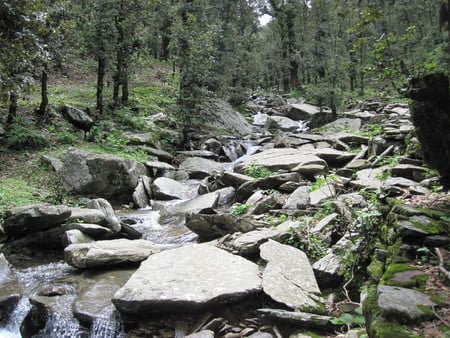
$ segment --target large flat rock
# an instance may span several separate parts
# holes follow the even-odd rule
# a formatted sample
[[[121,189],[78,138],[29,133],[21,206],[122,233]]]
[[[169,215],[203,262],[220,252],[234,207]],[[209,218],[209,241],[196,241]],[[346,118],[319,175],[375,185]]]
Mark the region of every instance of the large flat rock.
[[[293,247],[281,244],[273,240],[269,240],[260,246],[260,257],[268,262],[263,272],[263,289],[266,294],[276,301],[284,304],[292,308],[300,311],[315,312],[320,312],[321,305],[319,301],[320,290],[308,259],[305,253]]]
[[[71,210],[65,206],[57,206],[51,205],[40,204],[36,205],[32,205],[14,208],[7,211],[5,220],[3,226],[6,235],[12,237],[17,237],[24,236],[31,233],[34,233],[58,226],[65,221],[68,220],[71,215]]]
[[[109,240],[86,243],[72,244],[65,248],[64,253],[64,258],[67,263],[77,268],[101,267],[129,263],[137,263],[143,261],[149,256],[159,251],[151,241],[141,240],[115,239],[117,240]]]
[[[207,245],[193,245],[165,251],[151,256],[143,262],[138,270],[114,296],[112,301],[120,312],[141,315],[149,313],[154,313],[197,310],[212,305],[238,300],[248,295],[261,291],[261,282],[257,265],[239,256],[233,255],[223,250]]]
[[[238,164],[235,169],[239,172],[243,172],[247,168],[254,165],[266,168],[273,171],[281,169],[291,170],[305,165],[318,164],[327,166],[325,161],[317,156],[310,153],[305,153],[305,151],[291,148],[275,148],[266,150],[248,157]]]

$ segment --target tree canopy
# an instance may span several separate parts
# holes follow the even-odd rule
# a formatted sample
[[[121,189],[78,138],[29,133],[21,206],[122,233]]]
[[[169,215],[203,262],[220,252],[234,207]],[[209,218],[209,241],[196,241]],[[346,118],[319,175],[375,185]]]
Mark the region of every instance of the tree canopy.
[[[153,0],[149,1],[99,0],[90,1],[40,0],[5,0],[0,6],[0,42],[2,46],[0,69],[0,92],[3,103],[17,104],[17,96],[31,83],[41,77],[41,87],[47,86],[46,74],[52,71],[51,63],[69,63],[76,58],[88,58],[97,64],[97,112],[102,115],[108,102],[110,109],[128,103],[129,79],[136,64],[144,59],[171,63],[180,80],[178,117],[182,125],[190,129],[200,117],[197,105],[206,97],[216,95],[229,99],[233,103],[239,103],[253,90],[258,88],[302,95],[318,104],[334,108],[342,102],[343,92],[356,96],[374,91],[388,95],[401,87],[408,77],[438,71],[448,72],[449,48],[448,1],[396,0],[385,1],[363,0],[225,0]],[[104,100],[103,88],[110,80],[113,85],[113,97]],[[272,16],[270,22],[262,27],[258,20],[263,14]],[[42,104],[40,111],[45,111],[47,104]],[[41,100],[45,101],[44,89]]]

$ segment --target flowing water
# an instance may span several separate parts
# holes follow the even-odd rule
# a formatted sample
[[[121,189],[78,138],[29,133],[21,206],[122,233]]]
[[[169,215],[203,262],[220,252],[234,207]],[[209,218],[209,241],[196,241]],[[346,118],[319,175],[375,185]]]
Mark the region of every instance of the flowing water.
[[[63,262],[55,262],[22,269],[13,269],[15,274],[23,289],[23,295],[4,327],[0,327],[0,338],[21,338],[20,329],[23,321],[31,309],[30,298],[37,295],[43,290],[63,290],[57,297],[49,297],[53,302],[51,307],[54,312],[48,319],[43,329],[32,337],[37,338],[124,338],[125,334],[118,314],[113,305],[98,314],[89,329],[83,328],[73,316],[71,305],[77,296],[77,285],[76,278],[80,279],[80,272]],[[183,201],[177,201],[153,201],[153,207],[139,210],[125,210],[118,213],[120,218],[142,234],[142,238],[151,241],[163,250],[190,244],[196,242],[197,236],[188,229],[181,223],[159,224],[160,210]],[[231,158],[233,162],[229,163],[230,170],[244,158],[256,152],[259,147],[247,142],[240,144],[234,143],[227,148],[227,156]],[[198,196],[199,181],[190,180],[183,183],[192,188],[190,199]]]

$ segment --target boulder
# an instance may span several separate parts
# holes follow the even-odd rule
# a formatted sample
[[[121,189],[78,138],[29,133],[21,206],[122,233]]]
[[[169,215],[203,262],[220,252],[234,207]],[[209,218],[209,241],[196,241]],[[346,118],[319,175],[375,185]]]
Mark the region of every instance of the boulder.
[[[381,285],[378,285],[378,293],[377,304],[382,315],[386,318],[392,318],[399,322],[423,320],[434,316],[431,310],[431,308],[437,305],[431,300],[429,296],[419,291],[395,286]]]
[[[252,195],[255,190],[261,190],[278,189],[279,186],[287,182],[300,182],[300,175],[296,173],[287,173],[285,174],[274,175],[263,178],[258,179],[254,179],[245,183],[240,186],[236,192],[236,199],[238,202],[242,202],[248,199]]]
[[[297,103],[295,104],[291,104],[290,108],[287,113],[287,116],[294,120],[299,121],[308,121],[309,128],[315,128],[320,127],[328,123],[334,121],[335,117],[330,110],[325,109],[305,103]]]
[[[62,240],[62,245],[65,247],[72,244],[86,243],[90,243],[95,241],[90,237],[79,230],[75,229],[71,230],[69,230],[64,233]]]
[[[247,157],[236,166],[236,171],[240,172],[244,172],[245,169],[255,165],[256,166],[263,167],[273,171],[282,169],[289,170],[297,169],[305,165],[316,164],[327,166],[326,162],[315,155],[296,149],[290,148],[275,148],[262,151],[262,152]]]
[[[85,131],[89,131],[93,125],[94,123],[93,119],[85,112],[77,108],[73,107],[69,105],[64,105],[61,111],[64,118],[72,124],[77,127]]]
[[[287,221],[275,227],[258,229],[244,233],[235,233],[231,235],[227,235],[218,240],[217,246],[234,254],[238,254],[242,256],[252,256],[258,254],[260,245],[268,241],[269,239],[278,240],[289,234],[292,229],[299,226],[298,223],[291,221]]]
[[[353,159],[356,155],[355,153],[354,153],[343,151],[338,150],[330,148],[323,148],[315,151],[314,154],[315,155],[320,158],[324,160],[328,165],[329,166],[340,166],[344,165]]]
[[[219,131],[226,131],[232,135],[245,136],[251,132],[251,127],[248,121],[240,113],[236,111],[225,101],[218,99],[212,99],[204,104],[201,110],[201,113],[204,118],[204,123],[201,127],[216,129]]]
[[[214,213],[214,209],[217,205],[220,193],[216,192],[205,194],[190,200],[184,201],[180,203],[165,207],[160,213],[160,223],[164,224],[168,221],[174,216],[184,216],[188,214],[195,213],[211,214]]]
[[[179,167],[180,170],[184,170],[188,172],[191,178],[195,178],[200,179],[213,175],[213,174],[223,172],[225,169],[225,164],[217,162],[207,159],[199,157],[189,157],[182,162]]]
[[[281,116],[271,116],[266,119],[266,124],[265,122],[264,128],[265,128],[269,130],[275,129],[273,130],[292,131],[296,131],[302,127],[302,124],[287,117]]]
[[[138,181],[138,185],[136,186],[135,190],[132,195],[133,202],[134,202],[136,207],[139,208],[145,208],[149,206],[150,204],[150,199],[152,195],[152,191],[150,187],[150,178],[147,176],[141,176]]]
[[[68,220],[71,215],[71,209],[65,206],[56,206],[40,204],[38,205],[32,205],[14,208],[7,211],[3,227],[5,234],[9,237],[19,237],[31,233],[39,232],[59,225],[65,221]]]
[[[93,224],[106,225],[106,218],[104,213],[100,210],[93,208],[88,208],[70,207],[71,213],[70,217],[67,220],[67,222],[78,223],[89,223]]]
[[[113,237],[115,233],[110,229],[106,227],[97,224],[83,223],[71,223],[65,226],[64,225],[64,229],[71,230],[78,230],[87,235],[95,240],[99,240],[106,239]]]
[[[283,209],[292,209],[294,210],[299,209],[303,209],[310,204],[310,199],[309,192],[310,186],[300,186],[290,195],[286,201],[283,206]]]
[[[160,200],[185,199],[193,198],[197,192],[193,190],[191,185],[181,183],[172,179],[164,177],[159,177],[153,181],[152,186],[152,190],[154,198]]]
[[[217,238],[227,234],[231,234],[237,232],[247,232],[255,229],[255,225],[244,219],[235,217],[229,214],[215,214],[207,215],[203,214],[191,213],[186,216],[186,226],[192,231],[198,235],[201,240],[209,240]]]
[[[343,265],[339,256],[333,253],[329,253],[314,263],[312,267],[318,282],[321,288],[334,288],[338,287],[343,280]]]
[[[281,244],[272,240],[270,240],[260,246],[260,252],[261,258],[268,262],[263,272],[263,291],[274,300],[299,311],[303,311],[319,313],[325,310],[323,304],[319,301],[317,296],[320,295],[320,290],[316,280],[311,266],[305,253],[293,247]]]
[[[117,240],[99,241],[91,243],[73,244],[65,248],[64,253],[64,258],[67,263],[79,269],[87,268],[108,266],[129,263],[137,263],[143,261],[149,256],[159,251],[152,242],[144,240],[138,240],[116,239]]]
[[[133,192],[140,176],[147,175],[147,169],[144,165],[133,160],[111,155],[90,153],[79,149],[72,148],[68,152],[64,161],[64,165],[60,172],[61,177],[64,188],[68,191],[80,194],[94,195],[115,201],[126,202],[130,201]]]
[[[105,215],[106,224],[104,225],[114,232],[119,232],[120,230],[120,221],[115,212],[113,208],[109,202],[103,198],[96,198],[86,203],[86,207],[99,210]]]
[[[261,288],[261,281],[257,265],[239,256],[235,256],[220,249],[207,245],[193,245],[164,251],[149,257],[146,261],[142,262],[139,268],[128,281],[114,296],[112,300],[119,312],[143,316],[151,313],[178,312],[182,311],[188,312],[214,305],[239,300],[246,296],[259,292]]]
[[[155,156],[161,161],[166,161],[170,162],[173,160],[174,156],[166,151],[162,150],[162,149],[145,146],[139,148],[143,150],[147,153],[153,156]]]

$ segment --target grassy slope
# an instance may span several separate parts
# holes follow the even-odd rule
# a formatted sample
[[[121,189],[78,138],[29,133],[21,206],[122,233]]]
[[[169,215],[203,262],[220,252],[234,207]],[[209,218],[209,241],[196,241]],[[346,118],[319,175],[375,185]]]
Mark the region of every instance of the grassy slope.
[[[177,80],[171,73],[171,68],[167,65],[156,63],[149,65],[143,65],[139,76],[132,77],[130,103],[129,107],[119,107],[114,113],[109,112],[95,125],[90,133],[84,138],[68,123],[59,115],[59,107],[65,103],[84,109],[88,107],[93,110],[95,106],[95,71],[87,64],[74,64],[65,74],[58,74],[51,77],[49,83],[49,118],[42,124],[37,124],[37,118],[32,113],[39,104],[39,88],[35,88],[21,99],[16,126],[13,130],[14,136],[0,141],[0,224],[6,210],[12,207],[42,202],[55,203],[75,203],[74,199],[62,190],[54,173],[42,159],[43,154],[62,159],[69,147],[74,146],[96,152],[104,152],[132,158],[147,159],[145,154],[128,148],[122,134],[126,131],[150,131],[145,121],[148,116],[160,112],[169,112],[174,108]],[[34,144],[44,141],[46,146],[36,147],[28,147],[18,150],[11,149],[8,144],[21,144],[26,140]],[[112,95],[112,89],[110,85],[105,92],[106,102]],[[6,115],[4,106],[0,111],[0,117]]]

